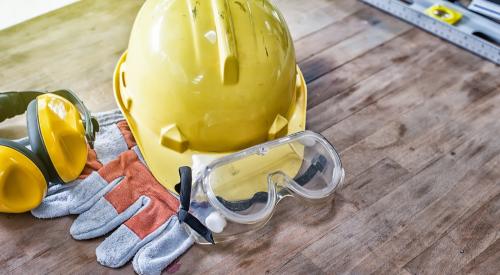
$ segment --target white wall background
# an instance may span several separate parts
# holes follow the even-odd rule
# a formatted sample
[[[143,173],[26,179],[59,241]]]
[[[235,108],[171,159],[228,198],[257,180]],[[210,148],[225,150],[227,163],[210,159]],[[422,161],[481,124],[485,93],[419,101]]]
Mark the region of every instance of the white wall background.
[[[77,0],[0,0],[0,30],[4,29],[19,23],[51,11],[72,3],[79,1]]]

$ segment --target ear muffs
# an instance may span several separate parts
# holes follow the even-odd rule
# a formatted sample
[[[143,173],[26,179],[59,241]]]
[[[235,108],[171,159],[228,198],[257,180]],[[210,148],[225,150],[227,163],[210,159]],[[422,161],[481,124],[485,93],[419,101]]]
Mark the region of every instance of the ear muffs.
[[[28,134],[33,153],[37,154],[45,165],[49,175],[49,181],[57,183],[67,183],[74,180],[79,176],[85,165],[87,158],[88,149],[85,137],[85,130],[81,121],[80,114],[77,108],[68,100],[60,96],[53,94],[45,94],[38,97],[29,104],[27,110],[27,116]]]
[[[75,180],[84,168],[87,159],[88,149],[87,140],[91,148],[95,139],[95,133],[100,129],[97,121],[91,117],[90,112],[83,103],[74,93],[68,90],[59,90],[49,93],[32,91],[0,93],[0,123],[4,120],[26,112],[29,142],[31,150],[27,149],[23,143],[0,139],[0,212],[13,213],[19,213],[28,211],[38,206],[44,198],[47,191],[48,182],[63,184]]]
[[[12,141],[0,139],[0,212],[13,213],[20,213],[28,211],[36,207],[41,203],[47,192],[47,184],[49,176],[44,164],[36,155],[21,144]]]

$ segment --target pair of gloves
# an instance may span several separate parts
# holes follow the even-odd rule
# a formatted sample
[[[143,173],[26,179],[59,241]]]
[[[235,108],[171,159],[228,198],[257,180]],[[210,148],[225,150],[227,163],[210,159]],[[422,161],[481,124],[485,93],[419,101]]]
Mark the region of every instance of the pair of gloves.
[[[194,244],[193,239],[178,219],[179,199],[160,184],[146,167],[128,126],[118,111],[101,114],[97,116],[100,126],[100,131],[97,135],[94,148],[89,150],[87,165],[78,180],[66,185],[51,185],[48,190],[48,194],[40,206],[32,211],[33,216],[44,219],[59,217],[74,214],[80,214],[71,227],[70,232],[74,239],[81,240],[99,237],[117,229],[96,248],[97,259],[102,265],[115,268],[123,266],[133,258],[133,267],[138,274],[159,274],[173,261]]]

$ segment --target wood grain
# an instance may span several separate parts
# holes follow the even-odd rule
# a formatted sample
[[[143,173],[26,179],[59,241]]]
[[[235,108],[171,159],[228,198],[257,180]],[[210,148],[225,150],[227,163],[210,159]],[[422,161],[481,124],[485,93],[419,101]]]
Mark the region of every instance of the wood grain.
[[[283,200],[268,226],[237,242],[213,246],[194,246],[164,273],[193,274],[344,274],[500,274],[500,262],[500,67],[495,65],[357,1],[347,0],[275,0],[289,25],[295,44],[298,62],[308,82],[308,129],[320,132],[332,142],[341,153],[346,172],[346,186],[331,200],[322,204],[309,204],[291,199]],[[94,112],[115,108],[111,87],[112,70],[119,56],[126,48],[132,22],[143,1],[107,1],[85,0],[6,30],[0,31],[0,90],[73,88]],[[40,221],[27,214],[19,215],[0,214],[0,273],[68,273],[85,274],[132,273],[131,265],[115,270],[99,266],[95,259],[95,248],[103,239],[79,242],[70,238],[69,229],[74,217]],[[0,137],[21,137],[25,132],[22,118],[17,118],[0,125]]]

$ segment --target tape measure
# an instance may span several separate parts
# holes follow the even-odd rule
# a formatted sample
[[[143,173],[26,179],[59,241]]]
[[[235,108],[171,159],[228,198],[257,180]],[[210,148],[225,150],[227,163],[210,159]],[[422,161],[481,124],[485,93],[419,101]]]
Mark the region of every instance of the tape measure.
[[[500,66],[500,24],[497,23],[457,5],[447,1],[417,0],[361,0],[364,2],[402,19],[474,53],[495,63]]]

